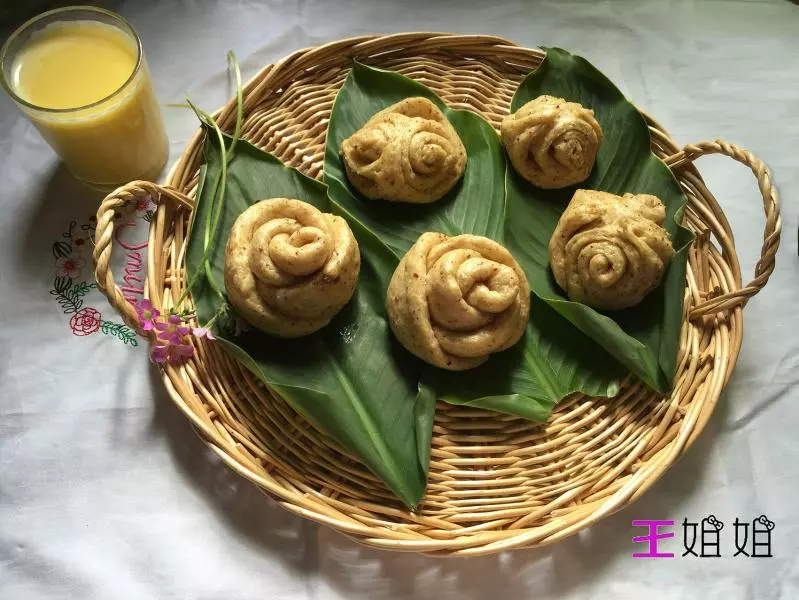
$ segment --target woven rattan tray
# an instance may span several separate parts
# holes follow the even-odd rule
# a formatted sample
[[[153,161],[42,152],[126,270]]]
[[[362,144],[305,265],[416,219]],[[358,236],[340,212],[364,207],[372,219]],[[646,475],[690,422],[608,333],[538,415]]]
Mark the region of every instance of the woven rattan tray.
[[[337,529],[369,546],[444,555],[476,555],[553,543],[628,505],[644,493],[702,432],[733,370],[742,340],[742,308],[763,287],[772,271],[780,233],[778,198],[766,165],[736,145],[718,141],[679,148],[660,125],[648,117],[653,151],[670,166],[690,199],[683,224],[698,234],[690,253],[678,374],[672,397],[662,398],[637,383],[628,383],[614,400],[573,397],[559,405],[545,426],[509,416],[438,403],[427,493],[416,513],[409,513],[369,471],[310,425],[215,343],[202,340],[194,357],[184,365],[164,367],[162,377],[170,397],[190,419],[204,440],[229,466],[270,494],[287,510]],[[334,98],[355,58],[367,64],[396,70],[429,86],[452,107],[477,111],[497,128],[521,79],[540,63],[544,54],[495,37],[410,33],[379,37],[359,37],[300,51],[264,69],[245,85],[243,137],[313,177],[321,177],[326,128]],[[147,292],[154,305],[168,308],[185,287],[184,254],[203,141],[199,130],[169,175],[165,186],[135,181],[109,194],[99,209],[94,257],[98,284],[129,325],[138,328],[136,314],[116,284],[110,266],[116,210],[137,197],[147,195],[160,205],[150,225]],[[730,225],[692,162],[706,154],[724,154],[749,167],[757,178],[766,215],[764,241],[753,281],[743,286]],[[231,130],[236,116],[233,100],[216,114],[223,129]]]

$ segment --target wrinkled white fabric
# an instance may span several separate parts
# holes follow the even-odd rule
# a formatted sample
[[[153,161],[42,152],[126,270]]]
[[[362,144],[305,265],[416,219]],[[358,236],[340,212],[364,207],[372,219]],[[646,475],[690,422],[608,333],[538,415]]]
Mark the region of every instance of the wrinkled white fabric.
[[[776,270],[768,287],[745,308],[745,339],[736,371],[705,432],[678,463],[633,506],[604,520],[582,534],[543,549],[468,560],[447,560],[388,553],[361,547],[341,535],[288,514],[212,456],[167,397],[142,348],[131,348],[98,333],[76,338],[50,292],[54,270],[51,246],[71,220],[92,214],[100,197],[79,187],[58,165],[48,147],[5,97],[0,97],[0,597],[4,600],[85,599],[321,600],[640,599],[769,600],[799,598],[799,444],[795,441],[799,425],[799,282],[796,250],[799,126],[799,38],[799,6],[787,1],[683,0],[675,2],[481,1],[318,0],[253,2],[242,0],[131,1],[106,3],[128,17],[141,34],[161,102],[182,103],[185,93],[208,111],[219,106],[232,92],[225,71],[225,51],[235,49],[247,78],[264,65],[302,47],[369,32],[434,30],[497,34],[528,46],[557,45],[587,56],[682,144],[720,137],[743,144],[770,164],[783,196],[785,231]],[[726,158],[706,158],[697,163],[733,225],[745,277],[751,276],[762,239],[761,203],[751,173]],[[723,559],[680,558],[680,542],[663,546],[679,554],[674,560],[633,560],[631,519],[698,519],[712,513],[728,524],[722,534]],[[763,514],[775,522],[772,559],[733,558],[732,520]],[[186,110],[164,108],[173,163],[197,127],[196,119]],[[0,18],[19,22],[30,3],[0,10]],[[95,290],[86,301],[110,319],[112,311]]]

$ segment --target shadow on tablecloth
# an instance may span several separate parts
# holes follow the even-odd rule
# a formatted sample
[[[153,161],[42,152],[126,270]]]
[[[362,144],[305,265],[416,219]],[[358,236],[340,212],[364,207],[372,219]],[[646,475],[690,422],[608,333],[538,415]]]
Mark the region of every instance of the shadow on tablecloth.
[[[203,442],[187,418],[173,402],[166,392],[158,370],[153,366],[150,370],[154,407],[152,429],[154,434],[165,436],[170,450],[187,484],[193,486],[204,498],[223,524],[233,530],[234,534],[254,547],[254,551],[268,553],[299,574],[314,569],[316,550],[314,539],[315,524],[295,516],[282,508],[258,488],[228,468]]]

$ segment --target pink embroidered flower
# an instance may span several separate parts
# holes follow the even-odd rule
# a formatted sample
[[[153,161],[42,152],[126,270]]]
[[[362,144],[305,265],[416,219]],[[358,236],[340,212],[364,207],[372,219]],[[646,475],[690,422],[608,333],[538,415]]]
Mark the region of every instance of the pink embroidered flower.
[[[137,312],[140,325],[144,331],[151,331],[155,327],[156,321],[160,315],[160,311],[157,310],[148,299],[145,299],[134,305]]]
[[[72,279],[76,279],[79,277],[86,262],[83,258],[74,254],[70,254],[70,255],[56,259],[56,275],[61,276],[69,277]]]
[[[154,210],[155,206],[148,195],[144,197],[136,198],[135,200],[126,204],[117,210],[117,214],[123,217],[129,217],[134,216],[138,218],[144,217],[150,210]]]
[[[193,329],[192,333],[195,337],[200,338],[205,338],[209,340],[214,340],[216,339],[213,334],[210,328],[204,327],[200,327]]]
[[[101,322],[101,314],[95,308],[84,308],[73,315],[70,320],[70,326],[74,335],[79,336],[85,336],[94,333],[100,328]]]
[[[136,216],[140,218],[145,217],[146,213],[155,208],[149,196],[145,196],[137,199],[133,206],[133,211]]]

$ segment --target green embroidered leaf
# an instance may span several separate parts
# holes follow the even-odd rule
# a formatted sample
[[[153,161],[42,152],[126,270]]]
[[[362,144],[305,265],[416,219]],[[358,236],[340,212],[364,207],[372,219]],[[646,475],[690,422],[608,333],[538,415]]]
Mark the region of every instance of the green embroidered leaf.
[[[50,294],[55,296],[57,302],[65,314],[73,314],[79,311],[83,305],[82,297],[88,290],[84,291],[84,285],[90,289],[96,284],[89,286],[84,281],[73,286],[70,278],[64,278],[56,277],[54,284],[54,289],[50,290]],[[67,279],[68,283],[64,283],[63,279]]]
[[[594,171],[586,182],[574,187],[560,190],[542,190],[527,183],[510,168],[507,175],[507,203],[506,234],[508,245],[526,272],[533,292],[597,343],[655,390],[665,394],[671,388],[675,371],[680,331],[688,247],[692,238],[690,232],[678,226],[686,199],[671,172],[650,150],[650,136],[645,120],[612,83],[586,60],[560,49],[550,48],[542,65],[524,80],[515,95],[510,108],[514,111],[537,96],[547,94],[580,103],[593,110],[604,132]],[[628,310],[600,313],[585,305],[569,301],[550,274],[547,246],[558,220],[576,188],[595,189],[620,194],[628,192],[655,194],[667,207],[666,227],[678,252],[672,261],[663,283],[638,306]]]
[[[71,291],[72,297],[76,299],[85,296],[90,290],[95,288],[97,284],[90,284],[86,282],[79,282],[73,286]]]
[[[116,337],[124,343],[135,347],[139,345],[136,333],[125,325],[120,323],[116,323],[109,321],[101,321],[101,331],[102,333]]]

